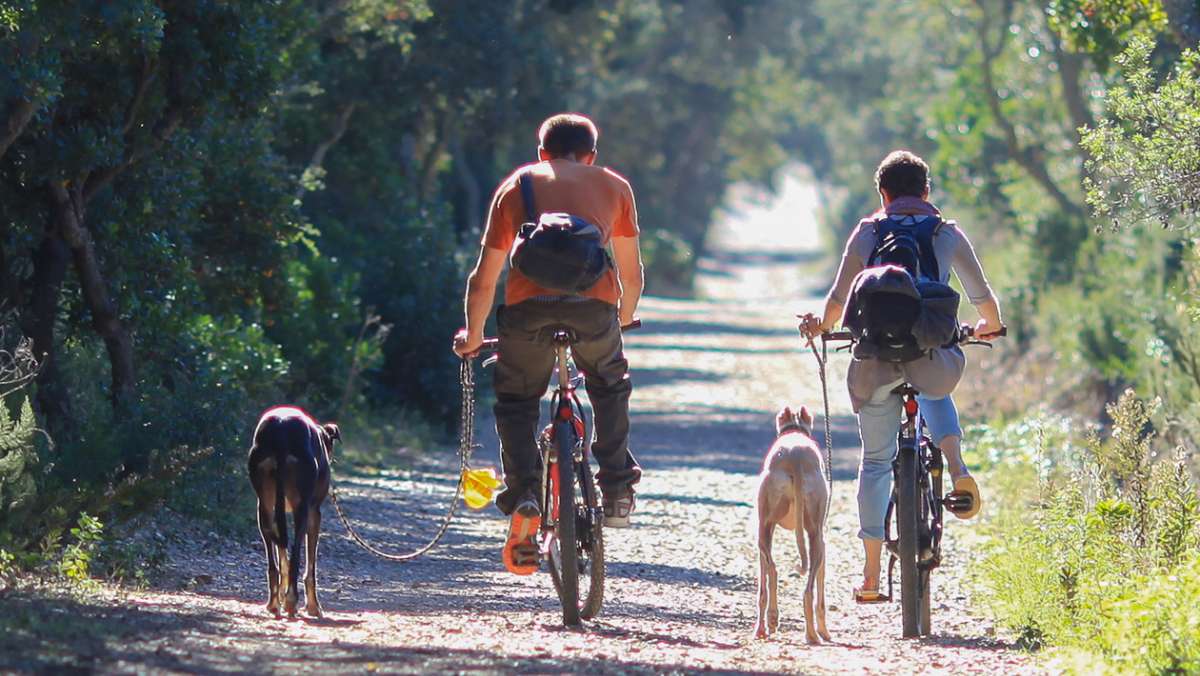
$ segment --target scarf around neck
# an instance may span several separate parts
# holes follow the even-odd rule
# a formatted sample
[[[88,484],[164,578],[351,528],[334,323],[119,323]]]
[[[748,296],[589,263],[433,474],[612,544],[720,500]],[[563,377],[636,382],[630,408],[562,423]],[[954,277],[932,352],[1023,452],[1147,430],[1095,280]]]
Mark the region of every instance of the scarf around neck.
[[[874,214],[875,218],[885,215],[917,215],[940,216],[938,208],[931,203],[918,197],[902,196],[894,199]]]

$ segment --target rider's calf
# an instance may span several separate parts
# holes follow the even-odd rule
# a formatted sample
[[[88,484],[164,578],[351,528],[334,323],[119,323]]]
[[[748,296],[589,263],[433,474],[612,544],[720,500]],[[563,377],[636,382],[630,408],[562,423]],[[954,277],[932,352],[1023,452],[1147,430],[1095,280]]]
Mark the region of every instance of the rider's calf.
[[[306,543],[306,570],[305,575],[306,613],[318,618],[323,614],[316,593],[317,544],[320,532],[322,503],[329,491],[330,483],[329,461],[332,456],[332,441],[340,438],[339,428],[333,424],[320,425],[304,412],[294,407],[275,407],[264,413],[257,425],[248,460],[249,477],[258,499],[258,522],[268,562],[268,593],[267,608],[277,618],[285,608],[289,617],[296,617],[300,553],[301,544]],[[289,553],[286,515],[293,513],[294,523],[293,539]]]
[[[778,437],[765,458],[757,492],[757,538],[759,561],[756,637],[763,638],[778,629],[779,615],[777,598],[778,576],[772,553],[772,537],[776,526],[794,531],[801,558],[800,572],[809,574],[803,599],[808,643],[819,643],[821,638],[831,640],[826,627],[824,590],[825,548],[823,530],[828,494],[819,447],[812,438],[812,417],[803,406],[798,415],[786,406],[777,416],[776,425]]]

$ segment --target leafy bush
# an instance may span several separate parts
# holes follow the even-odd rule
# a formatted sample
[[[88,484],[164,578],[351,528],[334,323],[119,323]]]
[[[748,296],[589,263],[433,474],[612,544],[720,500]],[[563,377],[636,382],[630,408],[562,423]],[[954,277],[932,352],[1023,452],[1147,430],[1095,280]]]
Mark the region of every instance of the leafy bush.
[[[1195,629],[1200,620],[1200,606],[1176,600],[1159,608],[1169,582],[1187,576],[1200,560],[1200,506],[1184,452],[1160,459],[1151,420],[1156,411],[1129,391],[1107,409],[1113,424],[1107,439],[1072,434],[1068,427],[1021,423],[1005,427],[982,445],[995,448],[1000,437],[1017,448],[1017,463],[1038,457],[1036,479],[1023,487],[1007,483],[995,538],[979,571],[992,612],[1028,646],[1056,646],[1102,653],[1117,668],[1158,672],[1196,659]],[[1154,627],[1131,632],[1125,629],[1135,609]]]
[[[679,236],[667,230],[654,229],[643,232],[640,241],[647,278],[646,283],[647,291],[656,295],[681,296],[690,293],[696,263],[692,248]]]

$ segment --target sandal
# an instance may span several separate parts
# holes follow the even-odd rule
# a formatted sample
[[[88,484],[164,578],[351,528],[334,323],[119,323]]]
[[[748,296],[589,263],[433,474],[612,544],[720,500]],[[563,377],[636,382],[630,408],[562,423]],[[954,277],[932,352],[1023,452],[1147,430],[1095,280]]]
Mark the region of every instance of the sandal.
[[[882,603],[890,601],[890,597],[881,593],[878,589],[869,589],[865,587],[856,587],[853,591],[855,602],[861,604]]]
[[[977,483],[971,475],[965,475],[953,480],[954,488],[947,496],[947,509],[958,518],[964,520],[971,519],[981,510],[982,502]]]
[[[538,570],[540,561],[539,554],[535,539],[540,527],[540,515],[524,516],[518,511],[514,511],[511,517],[508,536],[502,552],[503,563],[508,571],[517,575],[530,575]]]

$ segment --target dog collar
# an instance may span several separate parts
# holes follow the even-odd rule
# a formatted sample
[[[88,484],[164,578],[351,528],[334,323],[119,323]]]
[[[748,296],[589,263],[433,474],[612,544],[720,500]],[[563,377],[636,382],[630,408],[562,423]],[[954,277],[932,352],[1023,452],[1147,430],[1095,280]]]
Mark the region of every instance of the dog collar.
[[[793,431],[804,433],[806,433],[806,429],[800,424],[795,422],[791,422],[782,426],[778,431],[778,436],[782,436],[787,433]]]

